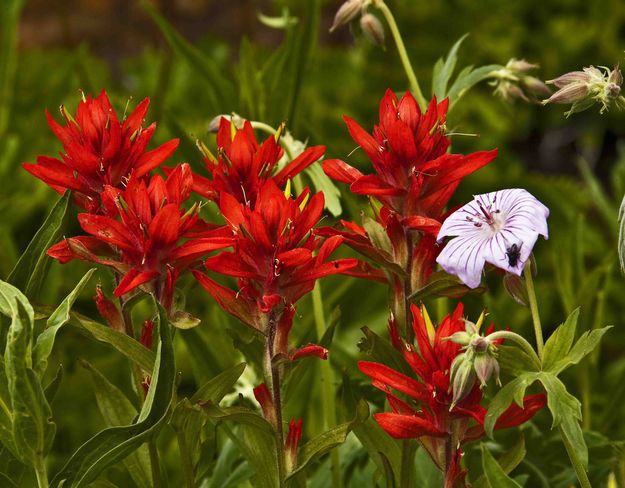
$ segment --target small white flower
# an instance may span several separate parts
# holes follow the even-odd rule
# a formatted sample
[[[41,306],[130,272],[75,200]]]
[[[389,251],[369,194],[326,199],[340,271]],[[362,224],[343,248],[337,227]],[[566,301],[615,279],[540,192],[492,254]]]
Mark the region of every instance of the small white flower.
[[[507,189],[475,196],[473,201],[465,205],[449,216],[442,225],[437,238],[439,243],[447,236],[455,236],[447,244],[436,260],[446,272],[458,276],[469,288],[476,288],[480,285],[482,271],[486,262],[520,276],[534,246],[539,234],[548,239],[547,219],[550,210],[524,189]]]

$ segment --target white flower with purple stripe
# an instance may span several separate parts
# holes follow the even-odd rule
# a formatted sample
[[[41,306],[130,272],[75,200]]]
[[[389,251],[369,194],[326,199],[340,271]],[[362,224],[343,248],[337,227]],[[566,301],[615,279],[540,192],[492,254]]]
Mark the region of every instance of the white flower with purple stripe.
[[[439,255],[437,261],[445,271],[456,276],[472,289],[480,285],[482,271],[486,262],[520,276],[540,233],[548,239],[547,219],[550,210],[524,189],[507,189],[474,196],[474,200],[457,210],[446,219],[439,232],[437,239],[439,243],[447,236],[453,236]]]

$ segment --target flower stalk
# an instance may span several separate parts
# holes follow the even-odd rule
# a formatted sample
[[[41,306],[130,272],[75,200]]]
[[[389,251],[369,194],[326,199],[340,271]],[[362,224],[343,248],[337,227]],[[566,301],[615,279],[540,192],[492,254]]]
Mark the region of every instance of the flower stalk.
[[[383,0],[373,0],[373,6],[381,12],[388,24],[395,43],[404,69],[408,78],[410,87],[421,109],[425,110],[427,106],[427,102],[422,92],[413,67],[411,63],[404,43],[395,19],[391,11]]]

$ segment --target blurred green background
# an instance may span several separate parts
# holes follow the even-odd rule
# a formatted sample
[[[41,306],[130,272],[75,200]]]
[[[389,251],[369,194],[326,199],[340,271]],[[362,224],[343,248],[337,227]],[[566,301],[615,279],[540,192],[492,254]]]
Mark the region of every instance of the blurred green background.
[[[144,3],[133,0],[3,1],[0,5],[0,273],[6,277],[56,199],[53,191],[21,169],[19,162],[34,161],[38,154],[55,155],[61,148],[46,125],[45,107],[56,117],[61,103],[73,112],[82,92],[94,94],[106,88],[119,114],[148,95],[152,101],[148,121],[158,121],[155,144],[176,136],[183,140],[172,161],[186,161],[201,172],[202,159],[194,144],[198,138],[214,149],[214,137],[207,132],[208,123],[215,115],[232,112],[276,126],[283,120],[296,138],[327,146],[327,157],[346,158],[355,147],[340,117],[346,113],[370,130],[377,118],[378,103],[387,87],[402,93],[408,86],[391,38],[387,35],[386,49],[371,45],[354,27],[327,32],[340,2],[315,0],[254,1],[166,0]],[[550,240],[537,243],[537,287],[544,327],[552,331],[575,306],[582,305],[582,330],[614,323],[599,353],[570,373],[569,388],[583,398],[593,478],[601,484],[612,470],[625,480],[625,466],[619,441],[625,438],[625,380],[624,284],[616,255],[618,206],[625,191],[625,124],[622,112],[599,113],[594,108],[565,120],[562,107],[503,103],[484,82],[466,95],[448,121],[450,127],[480,136],[453,139],[456,153],[499,147],[499,159],[463,182],[452,203],[463,203],[473,194],[509,187],[525,187],[551,208]],[[519,2],[455,0],[441,1],[389,0],[424,92],[428,97],[432,66],[464,32],[470,34],[460,51],[459,69],[467,65],[505,64],[512,56],[540,64],[538,76],[545,80],[588,65],[614,66],[625,57],[625,4],[619,0],[527,0]],[[50,370],[62,362],[66,375],[53,407],[58,427],[53,462],[60,465],[80,443],[104,426],[91,391],[88,372],[79,365],[78,358],[87,358],[121,388],[131,391],[123,359],[110,348],[96,343],[69,327],[61,332]],[[183,392],[189,390],[242,358],[233,345],[233,334],[246,338],[246,331],[223,313],[200,288],[187,279],[187,309],[204,320],[200,328],[180,332],[175,342]],[[356,360],[363,357],[357,346],[363,324],[384,335],[387,317],[385,287],[342,277],[322,282],[327,314],[340,305],[340,321],[331,350],[339,397],[344,390],[341,377],[359,384]],[[489,292],[482,297],[466,297],[469,316],[476,316],[485,303],[495,324],[531,335],[530,313],[506,295],[499,275],[488,276]],[[572,475],[557,439],[529,428],[525,434],[532,446],[526,462],[548,474],[533,481],[564,487]],[[318,371],[313,367],[310,375],[293,394],[287,410],[305,419],[305,436],[322,429]],[[88,266],[75,262],[64,266],[53,264],[40,302],[54,305],[72,289]],[[315,339],[311,305],[306,298],[300,305],[292,339],[303,343]],[[343,189],[343,218],[357,219],[364,203]],[[353,481],[371,471],[371,465],[357,451],[343,460],[351,463]],[[279,18],[284,12],[298,21],[286,29],[271,28],[259,21],[258,14]],[[76,308],[101,321],[92,302],[93,285]],[[176,454],[165,457],[173,487],[179,477]],[[380,406],[383,398],[364,383],[356,387]],[[449,301],[427,303],[437,318]],[[365,169],[368,163],[358,151],[348,161]],[[328,468],[322,464],[314,481],[321,487]],[[165,432],[160,439],[166,453],[174,449]],[[537,421],[548,432],[549,417],[543,414]],[[97,280],[110,287],[108,275],[99,271]],[[67,235],[80,233],[74,222]],[[123,472],[110,475],[123,480]]]

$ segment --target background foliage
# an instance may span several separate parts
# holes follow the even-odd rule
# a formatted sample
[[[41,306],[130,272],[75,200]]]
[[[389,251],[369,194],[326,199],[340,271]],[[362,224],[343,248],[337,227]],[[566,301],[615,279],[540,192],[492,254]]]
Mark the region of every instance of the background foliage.
[[[106,87],[118,111],[150,95],[152,103],[148,118],[158,122],[155,143],[179,136],[183,140],[174,158],[201,167],[201,156],[194,146],[197,137],[213,148],[213,136],[207,133],[208,122],[217,114],[232,112],[276,126],[284,119],[296,138],[328,146],[328,156],[345,158],[355,147],[340,117],[347,113],[369,128],[377,116],[378,101],[388,86],[399,92],[408,87],[392,44],[384,50],[369,44],[354,28],[354,39],[345,28],[330,36],[327,31],[339,2],[317,0],[213,2],[181,2],[165,6],[132,1],[123,6],[123,16],[109,14],[91,1],[51,2],[47,17],[39,12],[42,2],[3,1],[0,10],[0,272],[5,279],[56,199],[51,190],[19,168],[19,163],[61,150],[44,121],[44,106],[54,114],[61,103],[73,110],[82,91],[95,94]],[[492,88],[482,83],[468,95],[449,119],[449,126],[480,137],[458,137],[453,141],[458,152],[499,147],[499,159],[464,182],[455,198],[459,204],[475,193],[522,185],[552,209],[549,241],[537,244],[537,288],[547,336],[578,304],[583,306],[577,334],[604,324],[616,324],[597,353],[564,375],[571,390],[583,400],[585,433],[590,450],[592,480],[601,485],[612,471],[625,487],[625,463],[621,440],[625,438],[625,381],[623,278],[618,269],[616,250],[618,204],[625,191],[625,129],[620,112],[601,116],[593,109],[565,120],[559,107],[509,106],[492,96]],[[392,5],[423,88],[429,87],[432,66],[464,32],[470,34],[460,51],[460,65],[504,64],[511,56],[539,63],[543,80],[589,64],[610,66],[622,61],[625,42],[625,6],[618,0],[529,0],[522,2],[452,0],[441,2],[392,1]],[[49,471],[56,472],[81,443],[107,424],[94,392],[91,363],[121,390],[130,391],[126,360],[111,348],[88,338],[80,329],[67,327],[59,332],[48,370],[52,373],[62,363],[65,375],[51,407],[57,427]],[[350,396],[356,389],[380,407],[384,397],[363,381],[356,367],[362,325],[384,335],[387,317],[385,287],[340,277],[322,282],[327,317],[337,318],[330,359],[335,371],[339,421],[351,419]],[[187,297],[187,309],[203,319],[200,328],[178,332],[174,343],[181,391],[193,394],[199,385],[243,359],[233,344],[248,337],[242,326],[222,313],[197,285]],[[548,435],[550,418],[544,412],[525,430],[527,486],[566,486],[574,477],[555,433]],[[305,417],[305,439],[322,429],[320,370],[315,365],[291,391],[287,416]],[[216,456],[217,439],[205,443],[202,455],[213,486],[239,486],[251,473],[231,444],[219,438],[221,457]],[[491,321],[522,333],[531,330],[529,310],[514,305],[497,276],[490,276],[486,298]],[[58,304],[87,272],[87,266],[76,262],[62,267],[54,263],[40,295],[40,304]],[[347,483],[369,485],[375,468],[352,435],[340,452]],[[158,439],[172,487],[180,484],[173,432],[165,430]],[[302,303],[293,333],[300,344],[315,339],[312,303]],[[98,317],[92,298],[96,281],[110,287],[110,277],[100,270],[78,299],[76,308],[89,317]],[[269,16],[292,16],[299,21],[285,30],[268,28],[256,19],[257,11]],[[343,218],[357,219],[364,202],[343,191]],[[314,472],[311,486],[325,486],[330,474],[327,459]],[[125,487],[129,476],[122,466],[108,471],[108,479]],[[251,399],[251,386],[258,382],[247,371],[239,390]],[[77,19],[100,15],[90,35]],[[467,298],[469,317],[478,315],[481,299]],[[438,317],[449,303],[439,299],[429,305]],[[355,151],[349,162],[366,164],[362,155]],[[14,462],[0,471],[20,471]]]

